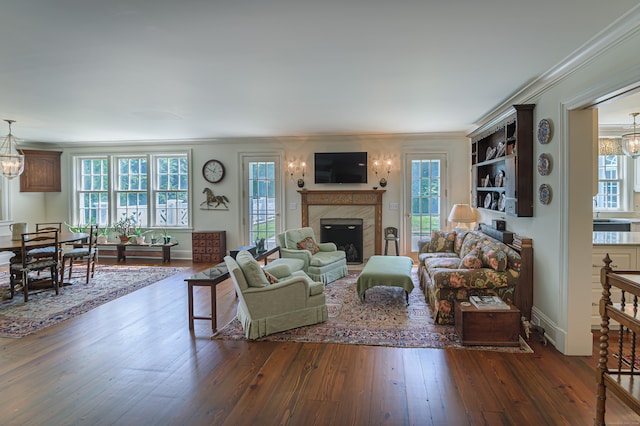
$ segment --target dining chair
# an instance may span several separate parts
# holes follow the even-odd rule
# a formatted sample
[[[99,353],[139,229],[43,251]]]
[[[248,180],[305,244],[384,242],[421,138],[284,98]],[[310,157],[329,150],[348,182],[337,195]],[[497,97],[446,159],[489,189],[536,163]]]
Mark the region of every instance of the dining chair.
[[[51,231],[57,231],[59,234],[62,233],[62,222],[50,222],[46,223],[36,223],[36,232]],[[45,253],[47,255],[46,251],[51,249],[43,248],[41,249],[34,249],[31,255],[37,256],[41,253]]]
[[[67,261],[69,262],[69,268],[68,279],[71,279],[74,263],[83,264],[86,260],[86,278],[85,283],[88,284],[90,277],[93,278],[95,270],[95,265],[98,255],[97,241],[98,233],[98,225],[91,225],[86,245],[80,246],[64,252],[62,258],[62,262],[61,277],[64,278],[65,268]]]
[[[28,301],[29,288],[31,284],[40,281],[50,281],[57,295],[59,294],[59,270],[60,266],[59,257],[59,250],[58,229],[53,230],[27,233],[22,234],[21,249],[20,253],[21,258],[13,261],[10,266],[10,275],[11,297],[14,297],[16,285],[21,283],[23,288],[24,302]],[[51,273],[47,276],[42,276],[38,273],[48,270]]]
[[[62,222],[50,222],[46,223],[36,223],[36,232],[42,231],[57,230],[60,234],[62,231]]]

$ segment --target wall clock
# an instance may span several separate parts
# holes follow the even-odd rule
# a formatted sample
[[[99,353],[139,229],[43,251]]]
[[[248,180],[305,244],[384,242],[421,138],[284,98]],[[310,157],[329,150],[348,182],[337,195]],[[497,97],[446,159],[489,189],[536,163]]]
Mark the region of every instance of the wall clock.
[[[224,166],[220,161],[212,159],[208,161],[204,164],[202,172],[204,179],[211,183],[218,183],[223,179],[225,174],[225,170]]]

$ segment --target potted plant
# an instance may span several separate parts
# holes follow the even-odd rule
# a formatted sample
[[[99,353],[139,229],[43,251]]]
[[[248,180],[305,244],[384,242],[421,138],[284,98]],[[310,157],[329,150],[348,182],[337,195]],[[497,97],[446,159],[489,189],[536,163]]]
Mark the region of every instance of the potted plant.
[[[76,225],[72,225],[65,222],[65,227],[66,225],[70,232],[75,233],[86,233],[90,226],[91,225],[80,224]]]
[[[133,230],[133,234],[131,235],[135,240],[136,244],[140,245],[144,244],[145,236],[145,234],[151,232],[150,230],[144,231],[142,227],[137,225],[134,225]]]
[[[162,233],[163,243],[165,244],[169,244],[171,241],[172,236],[168,234],[167,230],[163,228]]]
[[[106,244],[108,241],[109,234],[111,230],[109,226],[104,226],[106,227],[98,227],[98,231],[97,242],[99,244]]]
[[[129,241],[130,237],[132,236],[134,225],[133,215],[127,217],[123,212],[123,217],[112,225],[113,229],[118,235],[120,239],[121,243],[125,243]]]

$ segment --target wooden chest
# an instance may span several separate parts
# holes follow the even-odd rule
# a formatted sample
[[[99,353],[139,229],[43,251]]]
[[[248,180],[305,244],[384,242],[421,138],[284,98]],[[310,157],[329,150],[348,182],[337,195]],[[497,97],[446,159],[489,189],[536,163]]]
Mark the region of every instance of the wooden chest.
[[[200,231],[192,233],[192,261],[195,263],[206,263],[217,264],[222,262],[226,253],[226,231]]]
[[[462,306],[459,301],[455,301],[455,327],[463,345],[504,346],[519,346],[520,320],[520,310],[515,306],[510,304],[510,309],[503,309],[479,310],[474,305],[466,306]]]

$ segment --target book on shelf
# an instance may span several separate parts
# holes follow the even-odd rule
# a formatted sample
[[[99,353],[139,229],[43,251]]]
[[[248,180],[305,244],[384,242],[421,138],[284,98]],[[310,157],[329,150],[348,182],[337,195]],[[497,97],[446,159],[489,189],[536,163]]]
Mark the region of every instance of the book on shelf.
[[[510,309],[510,306],[506,303],[498,296],[470,296],[470,302],[478,309]]]

